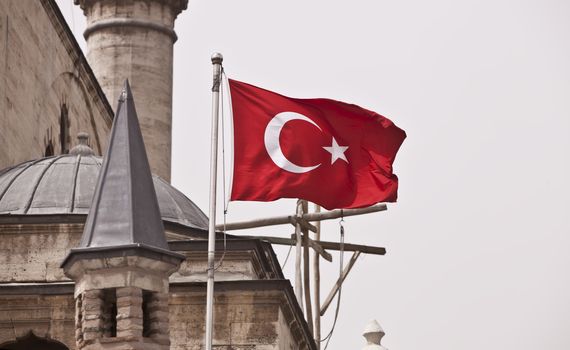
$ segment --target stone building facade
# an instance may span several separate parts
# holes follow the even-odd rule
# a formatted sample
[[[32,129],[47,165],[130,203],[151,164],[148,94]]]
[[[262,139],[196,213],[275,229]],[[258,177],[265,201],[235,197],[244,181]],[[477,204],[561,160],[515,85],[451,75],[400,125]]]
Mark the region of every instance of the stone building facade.
[[[24,161],[57,154],[68,153],[75,141],[75,136],[81,131],[89,133],[91,146],[99,155],[104,151],[112,120],[113,112],[91,69],[55,3],[47,0],[29,1],[30,0],[14,1],[0,1],[0,168],[4,168]]]
[[[185,0],[105,0],[77,1],[88,17],[90,31],[87,35],[91,69],[53,0],[0,0],[0,257],[0,349],[203,349],[206,288],[207,217],[193,202],[169,184],[170,166],[170,124],[172,81],[172,51],[174,18],[187,6]],[[217,349],[317,349],[301,310],[269,242],[228,236],[227,244],[218,241],[214,327],[214,344]],[[128,148],[149,163],[155,177],[135,165],[128,177],[120,176],[125,182],[147,176],[146,184],[130,194],[135,198],[154,198],[158,206],[142,213],[138,207],[129,209],[108,225],[118,236],[127,225],[121,218],[133,218],[134,222],[148,223],[148,217],[155,217],[153,229],[139,241],[116,241],[103,235],[97,247],[84,242],[92,224],[89,218],[110,211],[114,205],[102,199],[94,209],[92,203],[98,192],[99,174],[107,169],[103,157],[111,139],[111,127],[119,118],[108,103],[122,96],[115,83],[124,72],[132,72],[132,95],[136,99],[142,137]],[[128,60],[120,50],[105,50],[102,41],[111,45],[132,45],[146,61]],[[157,52],[139,46],[144,38],[156,39],[158,49],[167,51],[161,67],[155,67]],[[155,96],[161,101],[154,110],[149,104],[148,96]],[[124,152],[124,143],[115,141],[115,147]],[[142,193],[152,187],[154,196]]]

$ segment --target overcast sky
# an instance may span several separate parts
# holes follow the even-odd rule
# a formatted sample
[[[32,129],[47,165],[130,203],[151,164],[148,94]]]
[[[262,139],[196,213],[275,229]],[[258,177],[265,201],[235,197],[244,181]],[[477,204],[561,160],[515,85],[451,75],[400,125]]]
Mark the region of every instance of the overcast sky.
[[[329,350],[360,349],[364,344],[361,333],[368,320],[376,318],[387,332],[382,344],[392,350],[436,349],[440,350],[529,349],[568,350],[570,344],[570,2],[561,0],[425,1],[332,1],[192,0],[175,24],[179,39],[175,46],[173,161],[173,184],[207,212],[208,198],[211,65],[211,53],[222,52],[227,75],[295,98],[327,97],[354,103],[387,116],[409,134],[393,166],[400,179],[399,203],[390,204],[387,212],[346,219],[346,241],[387,247],[387,256],[366,256],[358,260],[343,289],[340,317]],[[295,201],[283,200],[273,203],[231,203],[228,220],[233,221],[294,213]],[[81,12],[71,13],[71,1],[57,0],[80,41],[85,25]],[[323,300],[338,274],[338,256],[335,252],[335,263],[323,262]],[[249,234],[289,236],[293,229],[287,226],[243,232]],[[338,221],[323,224],[323,239],[338,240]],[[321,333],[328,333],[334,311],[330,308]],[[275,247],[283,263],[287,248]],[[292,279],[292,258],[284,269]]]

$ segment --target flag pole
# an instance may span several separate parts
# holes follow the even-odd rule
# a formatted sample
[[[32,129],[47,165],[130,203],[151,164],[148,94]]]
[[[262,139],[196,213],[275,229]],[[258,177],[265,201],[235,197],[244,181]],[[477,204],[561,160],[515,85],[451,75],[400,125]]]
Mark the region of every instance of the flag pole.
[[[313,266],[314,282],[313,280],[314,288],[314,302],[315,306],[314,315],[314,338],[317,346],[317,350],[320,350],[321,328],[321,322],[320,309],[321,305],[320,298],[320,257],[319,253],[315,251],[314,254]],[[320,241],[321,222],[319,221],[314,224],[317,228],[317,231],[314,236],[315,241]],[[321,213],[321,207],[315,203],[314,208],[314,213]]]
[[[218,128],[219,101],[221,77],[221,72],[223,57],[220,53],[216,53],[211,56],[211,61],[213,65],[212,107],[211,142],[210,169],[210,197],[208,243],[207,294],[206,311],[206,325],[205,340],[206,350],[212,350],[213,330],[213,316],[214,280],[215,248],[215,243],[216,233],[215,229],[216,215],[216,200],[217,168]]]
[[[295,292],[298,304],[304,312],[303,301],[303,289],[301,268],[302,258],[302,244],[301,225],[298,220],[295,226],[296,249],[295,270]],[[296,210],[297,217],[302,217],[303,213],[303,202],[301,199],[297,199]]]

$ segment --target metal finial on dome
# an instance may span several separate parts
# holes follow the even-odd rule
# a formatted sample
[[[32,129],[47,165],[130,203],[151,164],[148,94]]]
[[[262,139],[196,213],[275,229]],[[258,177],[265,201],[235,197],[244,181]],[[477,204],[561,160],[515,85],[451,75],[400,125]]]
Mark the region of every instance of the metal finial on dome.
[[[89,156],[93,155],[95,154],[93,150],[88,146],[87,142],[89,138],[88,134],[84,132],[79,132],[77,136],[78,142],[78,144],[70,150],[70,154],[74,155]]]
[[[123,88],[119,97],[119,102],[124,102],[129,96],[127,86],[129,85],[128,78],[125,82],[125,86]]]
[[[381,340],[385,333],[381,326],[376,320],[371,320],[366,326],[363,332],[363,335],[367,341],[367,345],[362,350],[385,350],[385,348],[381,346]]]

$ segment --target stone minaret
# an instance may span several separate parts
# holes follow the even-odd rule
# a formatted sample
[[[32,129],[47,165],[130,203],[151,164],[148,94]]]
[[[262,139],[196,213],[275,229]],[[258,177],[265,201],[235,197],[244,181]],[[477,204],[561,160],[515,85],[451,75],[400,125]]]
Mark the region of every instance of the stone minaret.
[[[84,33],[88,48],[87,59],[112,106],[116,105],[116,97],[120,94],[124,80],[129,79],[134,93],[137,97],[140,122],[152,172],[170,183],[171,161],[172,92],[173,58],[173,45],[177,38],[173,28],[177,15],[187,8],[188,0],[74,0],[82,9],[87,18],[87,28]]]
[[[78,350],[105,349],[145,349],[168,350],[170,345],[169,330],[169,275],[177,270],[184,256],[170,251],[168,247],[143,141],[129,87],[127,82],[119,100],[108,146],[79,247],[72,249],[62,264],[65,274],[75,281],[76,319],[76,342]]]

